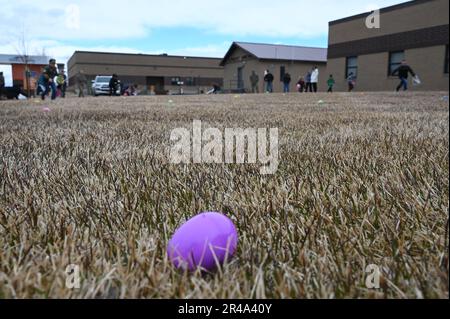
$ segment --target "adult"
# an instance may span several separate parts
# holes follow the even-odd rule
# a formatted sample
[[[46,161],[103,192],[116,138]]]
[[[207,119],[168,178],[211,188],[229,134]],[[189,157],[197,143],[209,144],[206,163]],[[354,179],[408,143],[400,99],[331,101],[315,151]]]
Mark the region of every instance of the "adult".
[[[398,93],[403,86],[404,91],[408,90],[408,76],[410,73],[413,77],[417,77],[415,73],[412,69],[407,63],[404,59],[401,63],[401,65],[392,72],[392,76],[394,76],[398,75],[398,76],[400,80],[400,84],[397,86],[396,90]]]
[[[119,81],[118,76],[117,74],[113,74],[112,78],[110,79],[109,86],[110,96],[117,96],[117,93],[116,93],[119,87]]]
[[[289,93],[290,91],[291,75],[289,73],[285,73],[283,77],[284,93]]]
[[[0,72],[0,98],[1,100],[4,91],[5,85],[5,79],[3,73],[4,72]]]
[[[87,79],[85,75],[83,70],[80,70],[77,75],[76,78],[76,83],[78,91],[79,92],[78,95],[79,98],[84,97],[84,91],[87,85]]]
[[[306,86],[305,91],[306,92],[312,92],[311,79],[311,73],[312,72],[308,71],[305,77]]]
[[[317,66],[315,66],[312,71],[311,76],[311,87],[313,92],[316,93],[318,90],[319,74],[319,70]]]
[[[46,66],[43,70],[43,71],[38,80],[38,91],[41,96],[42,101],[46,99],[44,98],[48,95],[50,88],[51,90],[51,100],[55,100],[56,98],[56,86],[54,82],[54,78],[57,76],[58,72],[56,65],[56,60],[54,59],[50,59],[49,61],[49,65]]]
[[[271,74],[269,70],[266,70],[265,73],[264,80],[266,83],[266,92],[269,93],[273,93],[273,85],[274,77],[272,73]]]
[[[254,70],[253,72],[252,70],[252,74],[250,76],[250,81],[252,88],[252,93],[259,93],[259,86],[258,88],[259,81],[259,77]]]

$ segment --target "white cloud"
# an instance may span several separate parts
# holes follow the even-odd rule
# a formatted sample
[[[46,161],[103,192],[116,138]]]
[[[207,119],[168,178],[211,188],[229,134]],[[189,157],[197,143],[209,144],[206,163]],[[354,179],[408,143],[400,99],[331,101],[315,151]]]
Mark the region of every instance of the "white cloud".
[[[66,45],[63,43],[56,41],[44,41],[34,40],[28,42],[29,52],[30,55],[41,55],[45,49],[45,55],[56,59],[58,63],[62,63],[66,64],[75,51],[79,50],[83,51],[104,52],[131,53],[141,53],[137,49],[133,48],[117,46],[95,46],[77,47],[70,45]],[[18,52],[16,43],[9,43],[5,45],[0,45],[0,53],[7,54],[20,54],[20,49]],[[9,66],[5,66],[5,72],[7,72]]]
[[[135,0],[129,3],[121,1],[107,0],[80,0],[63,3],[56,1],[0,0],[2,11],[0,15],[0,30],[21,30],[24,25],[28,27],[30,36],[34,38],[61,40],[86,39],[107,39],[138,38],[147,36],[152,28],[169,27],[195,27],[215,33],[237,36],[243,35],[252,36],[295,37],[309,37],[326,35],[329,21],[364,12],[369,8],[381,7],[402,2],[402,0],[348,0],[344,2],[331,0],[315,0],[314,2],[297,0],[285,0],[281,1],[265,0],[250,1],[232,0],[217,2],[206,0],[183,0],[159,1]]]
[[[368,4],[367,6],[366,4],[365,11],[369,12],[373,12],[373,11],[381,9],[380,8],[380,6],[376,4]]]
[[[182,48],[174,50],[168,50],[167,54],[174,55],[198,56],[207,57],[223,57],[226,53],[230,47],[231,43],[227,42],[222,43],[217,45],[216,44],[212,44],[204,46],[196,47],[190,47]]]
[[[274,1],[270,0],[233,0],[214,2],[207,0],[174,0],[170,1],[136,0],[127,2],[112,0],[83,0],[59,1],[0,0],[0,30],[7,30],[0,34],[0,53],[17,53],[17,40],[23,32],[26,36],[30,54],[41,54],[44,48],[48,56],[55,57],[59,62],[66,63],[70,56],[77,50],[156,54],[165,53],[176,55],[192,55],[218,57],[223,56],[231,43],[214,44],[168,50],[162,47],[163,52],[143,52],[136,48],[122,46],[120,40],[140,39],[151,42],[151,31],[156,28],[179,27],[182,35],[182,28],[195,28],[211,34],[219,34],[231,36],[237,40],[243,36],[268,37],[276,37],[281,44],[284,38],[309,38],[327,35],[329,21],[368,11],[373,8],[404,2],[400,0],[348,0],[344,1],[324,0],[307,1],[295,0]],[[75,46],[70,43],[94,39],[99,45],[87,45]],[[103,45],[102,40],[116,41],[116,45]]]
[[[188,56],[221,57],[225,55],[230,45],[228,42],[224,42],[218,45],[209,45],[198,47],[189,47],[163,51],[142,51],[135,48],[118,46],[77,46],[67,45],[58,41],[42,41],[34,40],[28,42],[29,49],[29,53],[33,55],[40,55],[44,48],[47,56],[54,58],[60,63],[66,64],[75,51],[107,52],[122,53],[159,54],[166,53],[171,55]],[[0,45],[0,52],[7,54],[17,54],[19,53],[16,48],[16,43],[11,43],[4,45]],[[5,65],[4,72],[8,72],[10,67]]]

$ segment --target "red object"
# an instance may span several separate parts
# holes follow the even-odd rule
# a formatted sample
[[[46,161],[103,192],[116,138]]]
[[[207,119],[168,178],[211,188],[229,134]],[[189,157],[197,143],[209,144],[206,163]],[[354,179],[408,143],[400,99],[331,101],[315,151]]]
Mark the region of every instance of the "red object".
[[[24,89],[27,89],[26,77],[25,74],[26,66],[22,64],[12,64],[12,73],[13,83],[20,81],[22,84]],[[45,65],[29,65],[28,67],[32,75],[35,75],[30,79],[31,89],[35,89],[35,84],[41,73]]]

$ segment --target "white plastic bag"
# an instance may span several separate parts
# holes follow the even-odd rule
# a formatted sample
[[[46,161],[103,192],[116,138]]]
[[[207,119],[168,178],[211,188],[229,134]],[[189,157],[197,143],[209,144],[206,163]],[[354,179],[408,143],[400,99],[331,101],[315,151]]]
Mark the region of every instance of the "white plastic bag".
[[[413,85],[417,86],[422,84],[422,82],[419,77],[420,76],[416,75],[413,80]]]
[[[21,94],[18,95],[18,100],[27,100],[27,97]]]

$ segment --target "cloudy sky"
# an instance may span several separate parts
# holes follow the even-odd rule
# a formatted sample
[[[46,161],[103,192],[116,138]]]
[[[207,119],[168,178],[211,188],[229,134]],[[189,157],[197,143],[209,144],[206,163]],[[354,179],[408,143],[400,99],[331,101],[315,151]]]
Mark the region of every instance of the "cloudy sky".
[[[396,0],[306,0],[245,0],[210,1],[204,0],[178,0],[164,1],[142,0],[117,1],[113,0],[32,1],[18,0],[0,0],[0,30],[5,31],[0,33],[0,53],[16,54],[21,46],[18,39],[24,38],[30,54],[39,54],[43,52],[65,63],[75,50],[161,54],[165,53],[179,55],[222,57],[233,41],[242,41],[326,47],[328,26],[329,21],[403,2]]]

